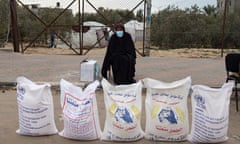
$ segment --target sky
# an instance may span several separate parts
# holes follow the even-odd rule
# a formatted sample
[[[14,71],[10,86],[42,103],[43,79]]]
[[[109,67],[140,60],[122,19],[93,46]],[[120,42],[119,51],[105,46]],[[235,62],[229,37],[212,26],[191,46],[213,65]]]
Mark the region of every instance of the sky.
[[[152,13],[157,12],[165,8],[170,5],[173,5],[178,7],[184,9],[188,7],[189,8],[195,4],[199,6],[199,8],[202,8],[207,5],[212,5],[216,6],[217,0],[152,0]],[[134,8],[137,4],[141,2],[141,0],[89,0],[90,4],[91,3],[97,8],[101,6],[105,8],[114,9],[122,9],[122,8],[126,9],[130,9]],[[43,7],[55,7],[57,2],[60,2],[60,7],[63,8],[64,8],[74,0],[20,0],[25,4],[40,4],[42,8]],[[94,12],[95,12],[94,9],[85,1],[85,11]],[[74,14],[78,9],[78,0],[76,0],[72,7],[69,8],[73,9]]]

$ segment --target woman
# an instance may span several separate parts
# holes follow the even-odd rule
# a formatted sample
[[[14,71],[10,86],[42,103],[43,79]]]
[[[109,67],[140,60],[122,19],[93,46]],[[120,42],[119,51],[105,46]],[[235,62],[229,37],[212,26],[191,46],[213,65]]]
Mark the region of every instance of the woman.
[[[110,69],[110,66],[112,66],[113,76],[114,83],[118,85],[121,84],[129,84],[137,82],[134,80],[135,72],[136,55],[135,48],[133,41],[130,34],[126,32],[123,24],[120,23],[115,26],[115,32],[111,37],[108,45],[106,54],[103,62],[102,69],[102,76],[107,79],[107,71],[111,70]]]

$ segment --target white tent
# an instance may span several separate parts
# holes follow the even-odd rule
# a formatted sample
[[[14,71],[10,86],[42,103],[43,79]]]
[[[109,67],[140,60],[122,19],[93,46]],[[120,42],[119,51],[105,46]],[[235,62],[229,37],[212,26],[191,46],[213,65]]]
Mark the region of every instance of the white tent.
[[[89,46],[89,47],[94,45],[100,38],[104,36],[104,35],[103,31],[106,26],[103,24],[98,22],[92,21],[86,21],[88,22],[84,22],[84,26],[88,26],[91,28],[85,33],[83,33],[83,46]],[[75,47],[79,47],[79,33],[77,32],[73,32],[72,35],[72,43]],[[96,45],[98,48],[100,44],[102,48],[103,47],[105,40],[106,39],[101,39],[101,41]]]
[[[84,22],[84,26],[88,26],[91,28],[85,33],[83,33],[83,46],[86,47],[90,47],[95,45],[93,44],[96,44],[95,47],[102,47],[106,46],[106,42],[107,43],[105,39],[101,39],[104,35],[104,28],[106,28],[107,27],[103,24],[98,22],[92,21],[86,21],[88,22]],[[71,42],[72,46],[72,48],[79,48],[79,32],[72,30],[73,31],[69,34],[66,35],[70,35],[69,36],[68,40]],[[68,46],[64,45],[66,44],[60,41],[62,40],[56,40],[56,43],[57,47],[64,48],[68,48]],[[98,41],[99,39],[99,43]]]
[[[140,22],[139,22],[136,20],[132,20],[124,24],[125,30],[130,33],[134,41],[139,41],[143,40],[143,39],[144,23]]]

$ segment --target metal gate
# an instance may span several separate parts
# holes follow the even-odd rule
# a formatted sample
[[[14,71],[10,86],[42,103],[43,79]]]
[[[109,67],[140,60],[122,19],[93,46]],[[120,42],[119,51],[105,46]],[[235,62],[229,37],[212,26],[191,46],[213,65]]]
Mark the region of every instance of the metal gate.
[[[151,16],[150,18],[151,12],[151,0],[137,0],[133,1],[125,0],[104,0],[100,1],[92,0],[71,0],[61,11],[51,22],[47,23],[37,15],[25,4],[20,0],[11,0],[10,5],[12,9],[11,13],[12,17],[12,25],[15,30],[13,34],[14,46],[19,45],[18,36],[20,35],[15,32],[18,32],[16,10],[14,12],[14,6],[16,3],[16,1],[30,13],[34,17],[43,25],[43,29],[33,37],[25,47],[22,47],[22,51],[23,53],[37,41],[41,35],[52,27],[55,27],[54,23],[72,6],[77,4],[77,10],[79,14],[78,21],[78,25],[64,26],[66,27],[70,27],[78,32],[79,36],[79,51],[75,48],[72,47],[72,43],[64,38],[57,32],[52,29],[53,33],[63,42],[71,49],[77,54],[81,55],[85,55],[91,50],[96,47],[96,46],[101,40],[105,38],[105,36],[98,38],[96,42],[89,47],[84,47],[83,44],[84,38],[83,34],[89,27],[84,26],[84,20],[85,14],[89,12],[89,9],[91,12],[95,12],[104,19],[107,26],[111,26],[115,23],[121,21],[130,14],[136,12],[139,8],[143,10],[144,15],[142,37],[143,35],[142,44],[135,47],[137,51],[141,56],[149,55],[148,51],[150,48],[150,26]],[[127,14],[122,15],[117,21],[113,22],[108,19],[106,14],[101,12],[99,9],[100,7],[107,9],[125,9],[129,10]],[[111,8],[108,7],[112,1]],[[109,29],[108,32],[109,32],[113,29]],[[104,5],[104,1],[106,2]]]

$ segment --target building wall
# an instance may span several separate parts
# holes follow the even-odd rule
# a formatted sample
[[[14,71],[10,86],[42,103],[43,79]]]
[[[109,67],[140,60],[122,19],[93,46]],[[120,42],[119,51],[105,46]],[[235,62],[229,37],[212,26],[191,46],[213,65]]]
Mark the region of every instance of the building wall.
[[[236,0],[228,0],[228,12],[230,13],[234,13],[236,4],[235,3]]]
[[[235,0],[235,12],[238,12],[239,14],[240,10],[240,0]]]
[[[217,0],[217,12],[218,14],[222,14],[224,11],[224,1],[226,0]]]
[[[240,0],[228,0],[227,11],[228,12],[230,13],[239,12],[240,8]],[[218,14],[222,14],[224,12],[225,0],[217,0],[217,10]]]

